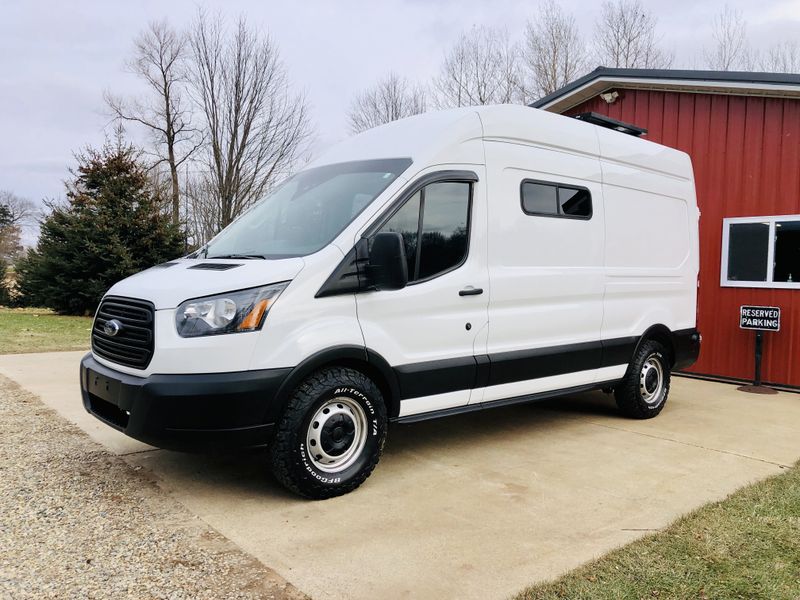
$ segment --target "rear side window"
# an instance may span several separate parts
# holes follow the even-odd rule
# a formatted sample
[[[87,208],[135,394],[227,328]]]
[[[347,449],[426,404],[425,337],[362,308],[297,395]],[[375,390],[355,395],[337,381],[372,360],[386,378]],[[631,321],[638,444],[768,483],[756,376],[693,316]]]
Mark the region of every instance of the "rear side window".
[[[557,187],[554,185],[543,184],[528,182],[523,182],[522,187],[522,202],[523,210],[528,214],[551,215],[556,216],[558,212]]]
[[[402,234],[408,263],[409,282],[429,279],[459,266],[466,258],[468,249],[469,219],[471,200],[471,184],[467,182],[443,182],[429,184],[411,197],[381,228],[380,232],[394,232]]]
[[[528,215],[589,219],[592,215],[592,208],[591,195],[588,189],[552,183],[527,180],[521,183],[521,200],[523,211]]]
[[[587,189],[573,188],[558,186],[558,193],[560,214],[567,216],[571,216],[589,218],[592,213],[591,197],[590,193]]]

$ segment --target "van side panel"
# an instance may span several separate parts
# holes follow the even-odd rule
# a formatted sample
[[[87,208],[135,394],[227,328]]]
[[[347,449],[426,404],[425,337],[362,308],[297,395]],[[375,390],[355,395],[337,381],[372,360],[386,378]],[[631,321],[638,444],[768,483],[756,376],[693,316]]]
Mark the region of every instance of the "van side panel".
[[[555,150],[534,145],[487,140],[485,144],[489,187],[489,270],[491,286],[489,314],[488,353],[491,364],[488,385],[478,401],[488,402],[503,398],[592,383],[602,362],[600,335],[603,305],[604,214],[598,157]],[[580,219],[526,214],[522,207],[520,184],[527,180],[577,186],[588,189],[592,197],[593,213],[589,219]]]
[[[600,142],[605,208],[605,265],[606,271],[604,312],[602,334],[604,340],[642,335],[650,326],[661,324],[673,331],[695,328],[698,260],[698,216],[691,163],[685,154],[644,141],[627,139],[617,133],[597,128]]]

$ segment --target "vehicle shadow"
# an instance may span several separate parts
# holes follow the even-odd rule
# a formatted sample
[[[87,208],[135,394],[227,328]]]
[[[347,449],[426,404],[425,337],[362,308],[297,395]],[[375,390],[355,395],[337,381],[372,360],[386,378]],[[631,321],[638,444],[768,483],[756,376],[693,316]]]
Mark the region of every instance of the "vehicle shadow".
[[[542,431],[574,425],[575,420],[594,416],[613,417],[618,414],[612,397],[598,391],[578,394],[530,403],[465,413],[443,418],[408,424],[391,424],[381,466],[389,464],[395,473],[418,468],[417,462],[408,460],[408,456],[434,458],[444,452],[457,453],[468,448],[474,451],[476,443],[483,442],[489,452],[497,442],[529,438]],[[297,500],[296,496],[283,488],[270,472],[268,450],[263,448],[229,451],[214,451],[190,454],[160,450],[134,460],[139,464],[151,469],[169,486],[170,482],[180,480],[207,490],[213,486],[215,493],[254,496],[281,502]]]
[[[510,406],[492,408],[409,424],[396,424],[390,428],[389,437],[384,455],[391,458],[392,454],[404,450],[419,452],[441,448],[465,447],[473,445],[478,437],[486,438],[486,444],[492,443],[492,439],[511,435],[533,436],[546,429],[565,426],[576,419],[592,416],[615,417],[618,413],[612,397],[599,391],[593,391]]]

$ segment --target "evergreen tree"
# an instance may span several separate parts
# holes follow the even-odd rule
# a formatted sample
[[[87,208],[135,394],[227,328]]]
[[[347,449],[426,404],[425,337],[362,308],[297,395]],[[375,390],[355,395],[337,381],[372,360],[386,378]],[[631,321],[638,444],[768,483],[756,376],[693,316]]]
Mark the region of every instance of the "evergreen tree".
[[[22,248],[21,241],[21,229],[15,221],[13,211],[0,200],[0,260],[7,264],[20,254]]]
[[[146,166],[141,163],[137,149],[118,140],[115,144],[107,144],[100,150],[89,149],[78,157],[79,164],[73,182],[67,184],[67,205],[47,204],[51,211],[42,224],[38,244],[17,265],[19,290],[26,304],[44,306],[66,314],[89,314],[94,311],[105,291],[114,283],[136,272],[181,255],[184,249],[184,236],[160,210],[158,192],[148,179]]]
[[[8,266],[4,259],[0,256],[0,306],[8,306],[11,302],[10,291],[6,281]]]
[[[11,211],[7,205],[0,203],[0,229],[3,229],[8,226],[12,224],[12,215]]]
[[[11,212],[6,205],[0,203],[0,305],[8,305],[10,302],[9,291],[6,282],[6,275],[8,266],[5,259],[2,255],[2,248],[4,235],[7,229],[11,227],[12,223],[11,216]]]

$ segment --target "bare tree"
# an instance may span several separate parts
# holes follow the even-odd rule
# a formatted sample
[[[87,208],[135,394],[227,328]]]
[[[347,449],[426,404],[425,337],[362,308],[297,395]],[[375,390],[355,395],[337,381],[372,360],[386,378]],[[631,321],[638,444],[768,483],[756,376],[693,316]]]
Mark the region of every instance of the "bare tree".
[[[220,229],[220,206],[216,199],[213,181],[209,177],[201,176],[196,176],[187,179],[187,184],[185,188],[187,224],[187,234],[190,247],[199,247],[216,235]]]
[[[351,132],[356,133],[406,117],[422,113],[426,108],[426,95],[425,90],[392,72],[373,86],[363,91],[354,98],[348,113],[348,119]]]
[[[763,71],[781,73],[800,73],[800,44],[794,41],[790,41],[782,43],[775,44],[767,50],[766,54],[762,56],[759,62],[759,66]]]
[[[585,44],[573,16],[563,12],[559,5],[552,0],[547,0],[540,5],[538,15],[527,23],[523,48],[524,63],[530,82],[528,86],[529,91],[537,97],[542,97],[562,87],[583,73],[587,66],[587,54]]]
[[[712,36],[714,41],[714,46],[710,49],[705,49],[704,52],[707,64],[711,69],[727,71],[746,68],[750,66],[749,50],[746,35],[746,23],[738,10],[725,5],[724,9],[714,20]]]
[[[12,261],[23,249],[21,240],[23,228],[33,224],[37,216],[38,212],[32,202],[7,190],[0,190],[0,267],[3,261]],[[5,273],[0,273],[1,280]]]
[[[212,17],[200,11],[189,38],[194,62],[191,83],[192,94],[204,121],[206,136],[200,158],[208,179],[199,187],[212,195],[209,199],[218,208],[216,230],[226,226],[260,197],[278,180],[287,175],[304,149],[311,134],[305,97],[292,91],[277,48],[269,37],[260,35],[248,26],[244,18],[240,18],[230,33],[220,16]]]
[[[435,100],[439,108],[518,102],[524,101],[524,89],[520,65],[520,52],[518,46],[510,41],[506,31],[485,27],[476,27],[462,34],[457,42],[446,54],[438,76],[434,79],[434,87],[437,93]]]
[[[607,67],[624,68],[670,68],[673,58],[672,54],[659,47],[659,40],[656,34],[657,19],[650,13],[646,11],[640,0],[608,0],[603,3],[600,18],[596,25],[594,42],[596,57],[599,63]]]
[[[136,38],[134,58],[128,63],[129,70],[144,80],[149,89],[149,97],[142,99],[123,99],[106,92],[105,101],[116,118],[142,125],[155,136],[158,158],[155,168],[162,163],[166,163],[170,172],[172,221],[177,225],[180,221],[180,202],[179,167],[189,158],[199,145],[197,130],[191,126],[191,112],[183,97],[183,86],[186,82],[186,59],[187,43],[185,35],[177,32],[164,21],[150,23],[147,29]]]
[[[8,190],[0,190],[0,206],[5,217],[3,223],[20,227],[32,224],[38,216],[38,212],[34,204],[31,200],[21,197]]]

